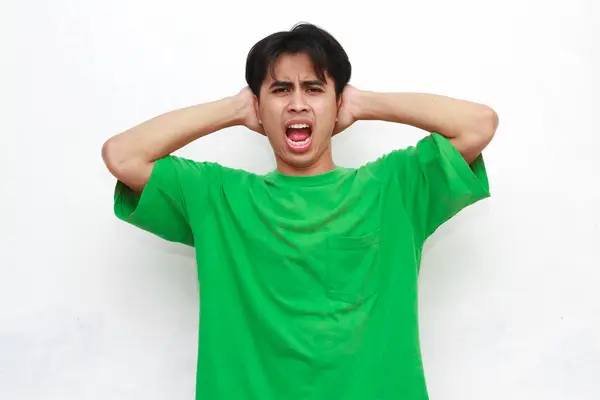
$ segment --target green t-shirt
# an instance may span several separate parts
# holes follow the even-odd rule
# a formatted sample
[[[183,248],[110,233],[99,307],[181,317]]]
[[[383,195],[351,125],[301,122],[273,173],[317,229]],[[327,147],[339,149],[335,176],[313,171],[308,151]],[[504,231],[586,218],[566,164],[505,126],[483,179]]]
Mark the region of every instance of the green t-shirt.
[[[197,162],[171,155],[158,160],[141,198],[118,181],[115,198],[115,214],[121,219],[165,239],[195,247],[200,284],[200,321],[196,399],[209,400],[420,400],[428,398],[419,342],[417,281],[423,243],[441,224],[469,205],[489,196],[489,186],[482,156],[469,166],[447,139],[434,132],[409,148],[393,151],[358,168],[338,168],[316,176],[294,177],[275,172],[259,175],[209,162]]]

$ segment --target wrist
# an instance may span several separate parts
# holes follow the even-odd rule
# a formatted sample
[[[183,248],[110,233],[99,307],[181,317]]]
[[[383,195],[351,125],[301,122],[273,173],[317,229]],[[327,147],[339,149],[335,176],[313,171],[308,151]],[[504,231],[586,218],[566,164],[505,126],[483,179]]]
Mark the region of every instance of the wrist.
[[[378,93],[370,91],[360,91],[356,97],[356,103],[354,106],[354,116],[356,120],[374,120],[378,119],[377,113],[377,109]]]
[[[245,113],[246,113],[247,106],[245,102],[241,99],[239,95],[233,95],[235,96],[230,96],[223,99],[221,101],[226,109],[229,110],[228,117],[230,126],[239,126],[243,125],[246,117]]]

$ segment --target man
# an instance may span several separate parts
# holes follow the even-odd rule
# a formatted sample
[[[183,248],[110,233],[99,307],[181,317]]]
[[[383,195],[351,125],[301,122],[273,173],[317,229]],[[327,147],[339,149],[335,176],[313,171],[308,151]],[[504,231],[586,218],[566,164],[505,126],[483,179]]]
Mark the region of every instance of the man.
[[[201,304],[196,399],[225,400],[328,400],[420,400],[428,398],[420,351],[417,309],[417,280],[423,243],[438,227],[462,209],[489,196],[487,178],[481,152],[491,140],[499,123],[496,113],[487,106],[436,95],[409,93],[379,93],[360,90],[348,84],[352,70],[345,51],[330,34],[312,25],[302,24],[287,32],[279,32],[262,39],[249,52],[246,68],[247,87],[234,96],[166,113],[109,139],[103,147],[103,159],[116,179],[115,212],[120,219],[168,240],[195,246],[201,290]],[[209,162],[198,162],[170,155],[176,150],[197,139],[222,129],[242,125],[267,136],[277,161],[277,170],[261,176]],[[332,159],[331,138],[358,120],[381,120],[415,126],[431,133],[413,147],[395,150],[357,169],[336,166]]]

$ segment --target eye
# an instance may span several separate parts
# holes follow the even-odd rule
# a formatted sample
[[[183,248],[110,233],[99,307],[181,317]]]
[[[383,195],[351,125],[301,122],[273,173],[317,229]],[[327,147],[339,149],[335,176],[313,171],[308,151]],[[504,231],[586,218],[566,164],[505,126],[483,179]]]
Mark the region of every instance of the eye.
[[[290,90],[287,88],[278,88],[274,90],[273,93],[280,93]]]
[[[323,90],[321,88],[317,87],[312,87],[307,90],[310,92],[323,92]]]

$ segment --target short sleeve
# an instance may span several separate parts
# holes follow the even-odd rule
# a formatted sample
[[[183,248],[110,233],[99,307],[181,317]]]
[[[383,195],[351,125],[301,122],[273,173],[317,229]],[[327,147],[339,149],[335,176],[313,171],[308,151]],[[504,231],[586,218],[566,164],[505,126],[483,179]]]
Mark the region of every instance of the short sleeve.
[[[134,192],[121,181],[117,181],[114,196],[114,213],[119,219],[138,227],[166,240],[194,246],[194,238],[190,220],[206,211],[209,187],[216,181],[217,166],[210,163],[202,163],[174,156],[168,156],[155,161],[151,176],[141,194]],[[190,203],[195,207],[192,211],[189,207]]]
[[[444,223],[465,208],[490,196],[488,178],[485,164],[481,153],[474,162],[468,164],[460,153],[451,143],[449,139],[434,132],[419,141],[416,145],[389,153],[374,163],[375,173],[388,177],[400,190],[400,198],[413,224],[417,237],[424,241]]]

